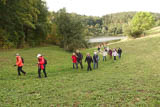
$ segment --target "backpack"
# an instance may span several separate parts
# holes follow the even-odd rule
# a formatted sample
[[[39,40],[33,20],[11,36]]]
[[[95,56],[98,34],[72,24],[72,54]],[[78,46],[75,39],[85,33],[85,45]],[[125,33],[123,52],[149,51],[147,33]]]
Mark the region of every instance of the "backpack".
[[[47,60],[45,58],[44,60],[44,64],[46,65],[47,64]]]
[[[21,57],[22,62],[24,65],[24,59],[25,58]]]
[[[98,62],[100,59],[98,55],[96,55],[96,61]]]

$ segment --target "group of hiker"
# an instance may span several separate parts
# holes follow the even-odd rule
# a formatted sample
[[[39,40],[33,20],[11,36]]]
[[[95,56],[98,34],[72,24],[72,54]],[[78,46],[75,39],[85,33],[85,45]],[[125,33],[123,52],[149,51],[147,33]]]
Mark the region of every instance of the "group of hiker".
[[[108,54],[111,60],[113,55],[115,61],[117,56],[120,58],[121,58],[122,50],[120,47],[117,52],[116,48],[115,50],[114,48],[113,50],[108,47],[104,47],[104,49],[102,52],[100,47],[98,47],[98,51],[94,51],[94,53],[93,57],[89,54],[91,53],[87,53],[85,60],[85,63],[86,61],[88,65],[87,70],[87,71],[91,71],[92,70],[91,63],[93,63],[93,67],[94,69],[98,68],[98,63],[100,59],[98,54],[102,54],[103,58],[103,61],[106,61],[107,57]],[[47,77],[46,68],[47,61],[41,54],[37,54],[38,62],[37,61],[38,69],[38,77],[41,78],[41,70],[43,70],[44,76]],[[72,54],[73,70],[74,68],[78,69],[78,66],[80,63],[81,69],[83,69],[83,65],[82,62],[83,58],[83,54],[78,50],[76,52]],[[16,57],[16,65],[14,65],[18,67],[17,71],[18,69],[18,75],[20,76],[22,72],[25,76],[26,75],[26,71],[25,73],[22,68],[24,64],[24,60],[17,52]]]
[[[98,52],[102,52],[103,54],[103,62],[105,60],[106,62],[106,57],[108,54],[111,60],[113,55],[114,59],[115,61],[117,56],[119,57],[119,60],[121,58],[122,50],[121,48],[118,48],[118,50],[114,48],[113,51],[110,47],[110,50],[108,46],[107,49],[105,46],[104,51],[102,51],[98,49]]]
[[[47,60],[40,54],[37,55],[38,61],[37,63],[38,67],[38,77],[41,78],[41,70],[43,70],[44,76],[47,77],[46,68]],[[24,64],[24,60],[17,52],[16,57],[16,65],[13,65],[18,67],[17,71],[18,69],[18,75],[20,76],[22,72],[25,76],[26,74],[27,73],[23,71],[22,68]]]
[[[98,52],[96,51],[94,51],[93,59],[92,56],[91,57],[90,53],[87,53],[85,60],[85,63],[86,61],[88,65],[87,70],[87,71],[91,71],[92,70],[91,63],[93,63],[93,67],[94,69],[98,68],[98,63],[100,59],[98,54],[101,53],[103,57],[103,61],[106,61],[107,60],[107,56],[108,54],[111,60],[113,55],[114,59],[115,62],[117,56],[118,56],[120,60],[122,52],[122,50],[121,48],[118,48],[118,51],[117,49],[113,49],[113,50],[108,47],[104,47],[104,49],[102,52],[101,49],[102,48],[98,47]],[[83,57],[82,52],[81,54],[79,50],[76,51],[76,52],[72,54],[73,70],[76,66],[76,69],[78,69],[78,64],[80,64],[82,70],[83,68],[82,61]]]

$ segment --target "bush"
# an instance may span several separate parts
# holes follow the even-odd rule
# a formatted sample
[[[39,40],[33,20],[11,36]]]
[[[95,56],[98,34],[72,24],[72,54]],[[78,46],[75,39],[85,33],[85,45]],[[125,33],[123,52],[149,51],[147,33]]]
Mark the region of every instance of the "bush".
[[[155,20],[152,14],[148,12],[140,12],[136,13],[136,14],[131,21],[131,27],[130,25],[131,31],[131,36],[136,37],[138,37],[142,35],[145,30],[149,30],[151,28],[153,28],[151,27],[155,24]]]
[[[2,47],[4,49],[9,49],[14,47],[15,49],[15,47],[14,43],[7,41],[5,42],[4,43]]]
[[[0,30],[0,47],[2,47],[4,49],[8,49],[14,47],[15,47],[14,43],[8,40],[9,36],[10,38],[10,34],[8,34],[5,30],[1,29]]]

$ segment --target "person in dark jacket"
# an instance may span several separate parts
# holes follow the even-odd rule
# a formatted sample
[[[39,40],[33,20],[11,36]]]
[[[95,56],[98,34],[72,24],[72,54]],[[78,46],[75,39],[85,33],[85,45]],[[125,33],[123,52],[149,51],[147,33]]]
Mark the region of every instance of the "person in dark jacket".
[[[98,67],[99,55],[98,57],[97,52],[94,52],[94,53],[93,57],[94,69],[97,68],[98,68]]]
[[[118,50],[118,52],[119,60],[121,58],[122,50],[120,47]]]
[[[112,58],[112,49],[109,49],[108,53],[110,57],[111,60]]]
[[[77,63],[80,64],[81,68],[82,70],[83,68],[82,62],[83,56],[79,51],[78,49],[76,52],[77,59]]]
[[[101,50],[100,46],[99,45],[97,49],[99,53]]]
[[[93,61],[93,60],[89,53],[88,52],[85,60],[85,62],[89,63],[88,64],[87,71],[90,71],[88,70],[92,71],[91,64]]]

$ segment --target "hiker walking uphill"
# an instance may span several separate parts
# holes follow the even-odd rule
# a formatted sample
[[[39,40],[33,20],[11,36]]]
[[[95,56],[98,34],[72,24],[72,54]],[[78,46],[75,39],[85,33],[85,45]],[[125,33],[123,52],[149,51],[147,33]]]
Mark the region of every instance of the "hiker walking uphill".
[[[119,60],[121,58],[122,50],[120,47],[118,50],[118,52]]]
[[[45,76],[46,78],[47,76],[45,69],[45,64],[46,66],[45,62],[46,64],[44,57],[40,54],[37,55],[38,61],[38,75],[40,79],[41,77],[41,71],[42,69]]]
[[[79,51],[78,49],[76,52],[77,60],[77,64],[80,64],[81,68],[82,70],[83,68],[82,62],[83,56]]]
[[[118,54],[115,48],[113,51],[114,60],[116,60],[116,56],[118,56]]]
[[[100,46],[99,45],[97,49],[99,53],[101,50]]]
[[[112,49],[109,49],[108,53],[110,57],[111,60],[112,58]]]
[[[14,66],[18,66],[18,70],[17,68],[19,77],[21,75],[21,71],[25,76],[26,72],[23,71],[22,68],[24,64],[23,65],[24,62],[22,57],[17,53],[16,56],[16,65]]]
[[[98,57],[97,52],[94,52],[94,53],[93,57],[94,69],[97,68],[98,68],[98,67],[99,55]]]
[[[89,53],[88,52],[85,60],[85,63],[86,61],[88,65],[87,70],[88,72],[89,70],[92,71],[91,64],[93,61],[93,60]]]
[[[103,52],[103,61],[107,61],[106,60],[107,53],[105,49]]]
[[[76,64],[76,69],[78,69],[77,58],[76,54],[74,52],[72,55],[73,68],[74,70],[75,66]]]

